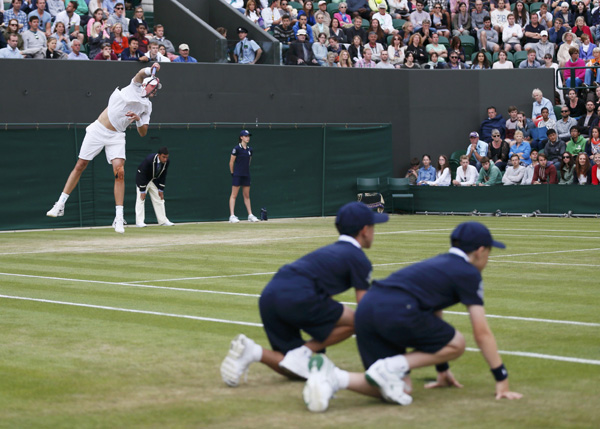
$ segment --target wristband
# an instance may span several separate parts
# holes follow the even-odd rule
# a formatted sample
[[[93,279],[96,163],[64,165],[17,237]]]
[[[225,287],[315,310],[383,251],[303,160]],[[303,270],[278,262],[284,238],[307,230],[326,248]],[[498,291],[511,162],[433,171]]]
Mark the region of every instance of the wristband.
[[[490,369],[496,381],[499,382],[504,380],[508,378],[508,373],[503,363],[500,366],[494,369]]]
[[[144,71],[146,75],[147,76],[151,76],[151,67],[146,67],[145,69],[144,67]]]
[[[435,367],[437,372],[439,373],[444,372],[449,370],[449,365],[446,361],[445,363],[437,364]]]

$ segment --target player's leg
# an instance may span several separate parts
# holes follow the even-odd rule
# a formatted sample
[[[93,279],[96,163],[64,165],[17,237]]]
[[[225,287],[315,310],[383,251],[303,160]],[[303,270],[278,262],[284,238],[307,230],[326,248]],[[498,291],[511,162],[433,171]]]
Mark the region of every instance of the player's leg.
[[[140,192],[138,187],[136,185],[136,204],[135,208],[136,216],[136,227],[146,227],[145,220],[145,201],[148,194],[147,193],[143,200],[141,197],[142,195]]]
[[[116,212],[115,219],[113,223],[113,226],[116,232],[120,233],[124,233],[124,222],[123,207],[125,187],[124,178],[125,173],[124,168],[125,158],[113,158],[111,162],[115,179],[114,186],[115,208]]]
[[[52,209],[47,212],[47,216],[52,217],[58,217],[64,215],[64,207],[67,200],[79,181],[81,176],[83,172],[86,168],[89,162],[90,161],[79,158],[74,168],[71,172],[69,176],[62,192],[58,200],[54,205]]]
[[[355,314],[353,310],[346,306],[343,306],[343,312],[341,317],[339,318],[329,336],[324,341],[319,341],[312,339],[305,343],[305,346],[312,350],[314,352],[318,352],[330,346],[341,342],[351,337],[354,333],[354,318]]]
[[[250,194],[250,178],[246,177],[245,183],[248,185],[242,187],[243,193],[244,203],[248,213],[248,221],[253,222],[258,222],[258,219],[253,215],[251,207]]]
[[[235,176],[234,175],[233,180],[232,190],[229,201],[230,214],[229,223],[236,223],[240,221],[234,214],[235,210],[235,204],[239,191],[240,187],[239,182],[239,177]]]

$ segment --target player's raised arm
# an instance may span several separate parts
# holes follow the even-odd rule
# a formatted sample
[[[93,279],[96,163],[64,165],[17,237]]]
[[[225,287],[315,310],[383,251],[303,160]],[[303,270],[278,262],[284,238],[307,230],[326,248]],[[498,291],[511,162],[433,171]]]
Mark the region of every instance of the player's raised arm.
[[[498,352],[496,341],[494,336],[487,322],[484,307],[480,305],[472,305],[468,307],[473,329],[474,338],[490,368],[491,371],[496,381],[496,399],[506,398],[509,399],[520,399],[522,394],[510,391],[508,380],[508,372],[505,367]]]
[[[147,67],[143,68],[135,75],[134,80],[137,83],[142,84],[144,79],[147,77],[152,76],[152,75],[160,70],[160,66],[159,63],[154,63],[151,67]]]

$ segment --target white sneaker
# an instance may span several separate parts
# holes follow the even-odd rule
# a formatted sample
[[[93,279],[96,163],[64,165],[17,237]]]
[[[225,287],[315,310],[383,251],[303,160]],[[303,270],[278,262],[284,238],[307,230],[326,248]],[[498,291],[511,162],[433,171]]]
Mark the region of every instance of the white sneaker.
[[[395,373],[387,369],[384,359],[380,359],[370,366],[365,373],[366,378],[370,384],[378,387],[384,399],[389,402],[393,402],[402,405],[408,405],[412,403],[412,397],[405,392],[405,382],[402,380],[406,373]]]
[[[48,211],[46,215],[49,217],[59,217],[64,215],[64,204],[62,204],[58,202],[56,202],[53,207],[53,208]]]
[[[175,224],[171,222],[167,220],[167,221],[160,225],[163,226],[172,226]]]
[[[120,233],[124,233],[124,221],[122,217],[117,216],[114,220],[112,225],[115,230],[115,232]]]
[[[279,366],[294,374],[306,379],[309,377],[309,362],[312,354],[311,350],[304,346],[302,346],[286,353],[283,360],[279,362]]]
[[[231,342],[230,348],[228,353],[221,365],[220,370],[223,381],[230,387],[238,387],[241,378],[244,374],[244,380],[247,381],[247,372],[252,360],[251,355],[252,349],[255,345],[254,341],[253,341],[242,334],[238,334]]]
[[[309,411],[316,412],[322,412],[326,411],[330,400],[339,388],[337,378],[335,375],[335,366],[332,361],[327,358],[324,354],[316,354],[310,360],[308,364],[309,371],[309,375],[303,391],[303,399]]]
[[[139,223],[136,223],[136,227],[142,228],[147,227],[147,226],[148,225],[143,222]]]
[[[251,213],[248,217],[248,221],[251,222],[259,222],[259,219],[255,216],[252,214]]]
[[[229,219],[229,223],[237,223],[239,222],[239,218],[237,216],[233,215],[231,215]]]

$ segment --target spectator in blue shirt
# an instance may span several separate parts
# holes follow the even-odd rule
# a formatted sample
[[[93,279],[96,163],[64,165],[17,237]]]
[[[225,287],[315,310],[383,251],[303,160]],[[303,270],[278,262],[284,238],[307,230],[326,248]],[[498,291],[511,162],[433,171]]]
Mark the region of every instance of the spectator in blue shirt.
[[[479,139],[479,134],[474,131],[470,133],[470,143],[466,150],[466,154],[469,158],[470,164],[476,166],[477,170],[479,171],[481,167],[481,161],[482,157],[486,157],[487,155],[489,144]]]
[[[0,49],[0,58],[11,58],[22,59],[23,57],[21,53],[17,47],[18,43],[18,36],[15,34],[11,34],[7,40],[8,46],[4,48]]]
[[[255,64],[260,58],[263,52],[259,45],[255,41],[251,40],[247,37],[248,31],[243,27],[239,27],[237,31],[240,42],[237,43],[234,49],[234,59],[236,63],[243,64]]]
[[[420,168],[418,172],[417,185],[427,185],[427,181],[436,181],[436,172],[435,168],[431,164],[431,159],[429,155],[425,154],[422,158],[423,167]]]
[[[189,55],[189,50],[190,50],[188,45],[184,43],[179,45],[179,52],[180,56],[173,60],[172,62],[177,63],[197,63],[197,60]]]

